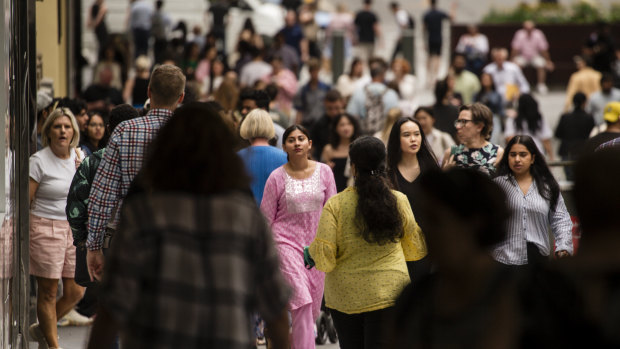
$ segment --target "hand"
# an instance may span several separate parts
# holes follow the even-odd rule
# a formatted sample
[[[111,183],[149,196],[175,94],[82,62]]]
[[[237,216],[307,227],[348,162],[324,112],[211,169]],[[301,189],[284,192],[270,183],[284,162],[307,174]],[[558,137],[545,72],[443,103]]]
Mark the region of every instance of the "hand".
[[[546,70],[550,72],[554,71],[555,66],[554,66],[553,62],[549,60],[549,61],[546,62],[546,67],[545,65]]]
[[[445,170],[447,170],[456,166],[455,155],[450,155],[449,160],[444,163],[443,168]]]
[[[563,258],[568,257],[571,255],[565,250],[559,250],[561,251],[556,251],[555,254],[556,258],[560,259]]]
[[[77,170],[85,157],[85,155],[83,151],[79,148],[75,148],[76,155],[75,159],[75,163],[76,169]]]
[[[93,250],[95,251],[87,250],[87,266],[88,272],[92,282],[96,280],[101,281],[102,280],[104,264],[104,256],[102,250],[98,250]]]

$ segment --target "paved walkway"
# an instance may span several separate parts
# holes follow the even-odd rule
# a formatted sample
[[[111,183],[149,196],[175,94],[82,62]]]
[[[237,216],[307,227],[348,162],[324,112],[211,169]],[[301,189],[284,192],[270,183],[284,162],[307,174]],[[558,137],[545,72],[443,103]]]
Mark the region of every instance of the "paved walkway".
[[[67,327],[59,327],[58,331],[60,339],[60,344],[63,349],[81,349],[86,348],[88,337],[90,333],[90,326],[83,326],[77,327],[69,326]],[[339,348],[338,344],[327,344],[325,345],[317,345],[317,348],[324,349],[337,349]],[[37,349],[38,347],[37,342],[30,342],[29,347],[31,349]],[[261,349],[266,347],[262,346]]]

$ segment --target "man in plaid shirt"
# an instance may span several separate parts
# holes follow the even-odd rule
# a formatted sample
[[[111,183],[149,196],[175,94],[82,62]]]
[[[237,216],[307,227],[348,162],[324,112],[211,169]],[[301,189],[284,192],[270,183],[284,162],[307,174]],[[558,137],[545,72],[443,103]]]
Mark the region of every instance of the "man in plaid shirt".
[[[255,341],[250,321],[252,312],[257,310],[267,323],[274,348],[288,348],[288,316],[286,310],[291,291],[280,271],[277,251],[269,228],[251,196],[242,192],[228,191],[224,194],[204,196],[175,192],[158,192],[128,195],[122,209],[123,220],[107,259],[107,271],[102,284],[100,308],[91,336],[89,348],[110,348],[114,331],[120,329],[123,348],[211,348],[246,349],[254,347]]]
[[[129,120],[118,125],[112,134],[105,153],[94,179],[89,197],[88,213],[89,217],[88,226],[88,238],[86,243],[88,271],[92,278],[100,280],[103,272],[104,258],[102,251],[106,226],[115,229],[118,218],[119,209],[132,181],[142,166],[143,158],[147,147],[184,97],[185,77],[181,70],[177,67],[172,65],[162,65],[153,71],[149,84],[147,93],[151,104],[151,109],[145,117]]]

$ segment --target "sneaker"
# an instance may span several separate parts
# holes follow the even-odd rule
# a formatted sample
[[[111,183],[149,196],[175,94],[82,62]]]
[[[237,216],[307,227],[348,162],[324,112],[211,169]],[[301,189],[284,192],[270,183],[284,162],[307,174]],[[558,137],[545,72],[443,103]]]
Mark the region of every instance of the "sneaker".
[[[89,325],[93,323],[93,319],[87,317],[80,314],[74,309],[73,309],[57,322],[58,326],[82,326]]]
[[[44,335],[40,328],[38,323],[34,323],[36,324],[32,324],[29,328],[29,333],[31,338],[35,341],[39,343],[39,349],[49,349],[49,347],[46,340]]]
[[[548,89],[546,85],[544,83],[540,83],[537,85],[537,89],[540,94],[544,94],[543,95],[548,93]]]

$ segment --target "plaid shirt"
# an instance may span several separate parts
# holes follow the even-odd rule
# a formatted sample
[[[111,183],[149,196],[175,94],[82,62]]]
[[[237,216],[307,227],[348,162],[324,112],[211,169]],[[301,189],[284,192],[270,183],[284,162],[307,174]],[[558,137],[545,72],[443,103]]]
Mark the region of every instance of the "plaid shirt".
[[[185,193],[160,192],[151,194],[131,194],[122,207],[122,219],[106,260],[106,270],[101,292],[101,302],[120,326],[124,348],[254,348],[254,338],[250,321],[252,312],[258,311],[266,321],[272,320],[286,308],[290,291],[279,269],[278,255],[269,228],[251,196],[240,192],[230,192],[218,195],[202,196]]]
[[[144,117],[134,119],[123,122],[116,127],[111,137],[100,165],[96,173],[89,196],[88,215],[88,238],[85,246],[90,250],[98,250],[102,248],[105,229],[111,218],[115,208],[119,209],[132,181],[141,168],[146,148],[157,134],[159,130],[173,113],[167,109],[153,109]],[[118,218],[118,213],[111,224],[116,225]]]

